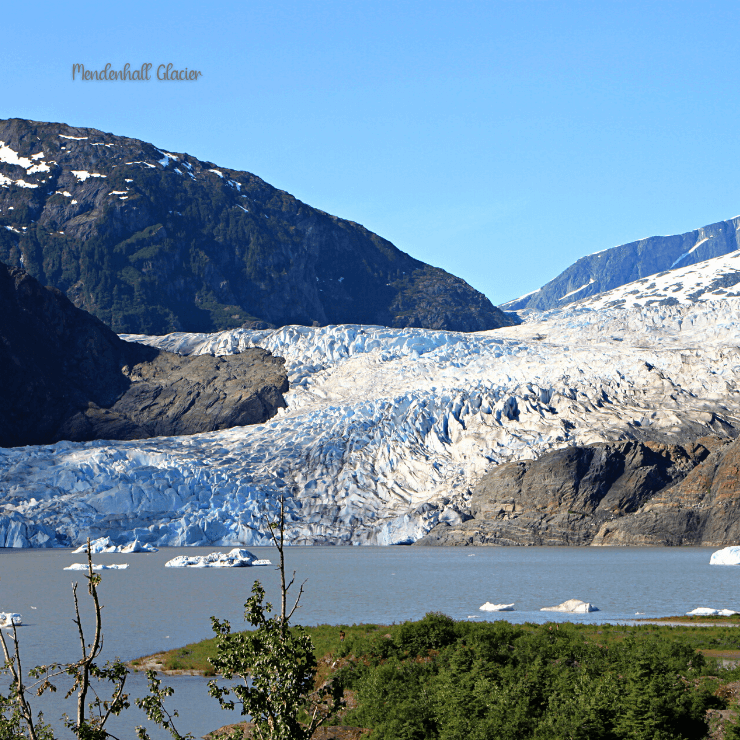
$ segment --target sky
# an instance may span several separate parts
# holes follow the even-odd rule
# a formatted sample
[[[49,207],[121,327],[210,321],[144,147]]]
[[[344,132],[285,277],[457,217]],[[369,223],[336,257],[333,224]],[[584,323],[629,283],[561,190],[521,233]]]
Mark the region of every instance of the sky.
[[[648,236],[681,233],[740,214],[740,2],[496,0],[486,2],[269,0],[99,3],[77,0],[73,3],[5,3],[2,14],[3,40],[0,50],[0,117],[64,122],[140,139],[172,152],[184,152],[224,167],[249,171],[313,206],[364,225],[413,256],[461,277],[497,304],[540,287],[583,255]],[[146,62],[153,64],[149,82],[72,80],[74,63],[90,69],[137,67]],[[156,80],[159,64],[202,72],[196,81]]]

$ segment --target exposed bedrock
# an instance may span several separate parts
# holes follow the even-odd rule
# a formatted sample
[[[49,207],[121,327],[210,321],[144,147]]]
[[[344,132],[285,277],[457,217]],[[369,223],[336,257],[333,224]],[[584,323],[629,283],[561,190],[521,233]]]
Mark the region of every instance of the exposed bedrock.
[[[720,462],[725,460],[726,451],[737,446],[717,437],[702,437],[696,441],[681,445],[633,441],[573,446],[547,453],[535,460],[505,463],[487,472],[473,489],[470,505],[471,519],[456,525],[441,523],[417,543],[427,545],[481,545],[704,544],[690,534],[697,526],[696,496],[712,487],[708,479],[719,481]],[[709,520],[720,518],[736,491],[728,461],[721,473],[722,497],[717,494],[705,512]],[[712,531],[717,533],[711,544],[723,544],[739,526],[717,526]]]
[[[718,446],[701,465],[696,466],[677,486],[660,492],[636,512],[617,520],[603,523],[591,544],[596,545],[675,545],[716,546],[737,545],[740,541],[740,438],[731,443]]]
[[[164,435],[192,434],[266,421],[285,405],[283,394],[289,388],[283,360],[258,347],[230,357],[184,357],[143,345],[123,341],[99,320],[74,306],[60,291],[43,287],[25,271],[0,264],[0,447],[45,444],[61,440],[84,441],[95,439],[125,440]]]

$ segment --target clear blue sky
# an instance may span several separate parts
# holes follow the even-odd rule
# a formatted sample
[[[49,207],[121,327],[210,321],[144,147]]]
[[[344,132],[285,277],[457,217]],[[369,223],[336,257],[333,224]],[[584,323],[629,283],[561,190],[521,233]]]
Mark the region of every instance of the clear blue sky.
[[[247,170],[316,207],[363,224],[416,257],[457,274],[498,303],[538,288],[582,255],[649,235],[681,232],[740,214],[740,2],[573,2],[513,0],[502,2],[269,1],[76,2],[5,3],[2,14],[3,40],[0,49],[0,116],[67,122],[146,140],[170,151],[183,151],[223,166]],[[198,82],[72,82],[72,64],[101,69],[108,61],[114,66],[168,63],[203,71]]]

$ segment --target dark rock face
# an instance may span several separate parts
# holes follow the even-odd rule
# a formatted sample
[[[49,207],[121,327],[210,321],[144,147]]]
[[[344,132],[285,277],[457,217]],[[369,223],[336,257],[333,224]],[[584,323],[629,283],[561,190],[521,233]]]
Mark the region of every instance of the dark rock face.
[[[534,294],[502,304],[502,308],[508,311],[527,309],[544,310],[560,307],[609,290],[642,278],[675,268],[685,267],[715,257],[730,253],[740,248],[740,238],[737,231],[740,226],[740,216],[727,221],[719,222],[680,235],[651,237],[609,249],[581,258]],[[723,281],[717,281],[717,288],[736,284],[735,277],[729,277]]]
[[[626,520],[631,512],[640,512],[655,501],[657,493],[671,500],[677,484],[703,461],[712,459],[710,451],[724,443],[715,438],[703,438],[683,446],[631,441],[611,444],[603,443],[580,447],[570,447],[548,453],[533,461],[507,463],[496,467],[483,476],[473,491],[470,511],[474,518],[455,526],[440,524],[416,544],[425,545],[580,545],[597,544],[594,537]],[[616,542],[612,544],[648,544],[640,542]]]
[[[266,421],[285,405],[282,394],[289,389],[283,360],[259,349],[223,358],[207,356],[188,358],[121,340],[100,321],[72,305],[59,290],[44,288],[26,272],[0,264],[0,446],[44,444],[60,440],[133,439],[162,435],[189,434]]]
[[[703,463],[695,468],[676,486],[657,495],[638,511],[613,522],[605,522],[593,540],[592,545],[666,545],[723,546],[739,544],[740,538],[740,438],[730,443],[717,447]]]
[[[467,331],[491,329],[518,323],[518,319],[502,312],[464,281],[410,257],[382,238],[359,225],[314,209],[249,173],[227,169],[184,154],[168,154],[147,143],[86,128],[11,119],[0,122],[0,261],[23,268],[43,283],[60,288],[75,304],[96,316],[119,333],[163,334],[172,331],[212,331],[249,325],[360,323]]]

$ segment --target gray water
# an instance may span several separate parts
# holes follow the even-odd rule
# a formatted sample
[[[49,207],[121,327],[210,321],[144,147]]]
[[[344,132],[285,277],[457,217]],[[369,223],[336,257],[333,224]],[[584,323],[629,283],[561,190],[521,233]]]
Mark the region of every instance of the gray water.
[[[297,572],[296,584],[306,581],[302,600],[293,622],[307,624],[391,623],[420,618],[430,611],[441,611],[456,619],[527,621],[621,622],[633,619],[677,615],[700,606],[740,609],[740,567],[709,566],[710,548],[524,548],[311,547],[287,549],[287,568]],[[228,619],[235,630],[243,627],[243,607],[256,577],[262,582],[270,601],[278,605],[279,575],[273,567],[226,569],[165,569],[164,562],[180,554],[205,554],[215,548],[167,548],[156,554],[94,555],[94,563],[129,563],[128,570],[103,572],[100,589],[105,645],[102,658],[127,660],[211,637],[210,616]],[[24,626],[18,630],[24,669],[43,662],[76,660],[81,654],[73,620],[71,581],[80,581],[79,594],[84,623],[91,628],[90,607],[83,574],[62,569],[85,558],[65,550],[0,550],[0,611],[21,612]],[[167,706],[180,709],[179,731],[191,731],[196,737],[240,717],[233,712],[222,712],[206,690],[207,679],[196,677],[163,677],[177,691]],[[134,737],[134,726],[144,723],[154,739],[170,737],[154,729],[137,709],[131,709],[111,729],[122,740]],[[541,607],[555,605],[573,597],[594,603],[601,611],[582,616],[539,611]],[[75,712],[70,699],[65,706],[59,692],[43,705],[46,718],[59,730],[61,711]],[[486,601],[515,604],[515,612],[485,613],[477,608]],[[143,674],[133,674],[127,687],[132,698],[147,693]],[[276,552],[270,548],[251,548],[255,555],[276,560]],[[69,732],[61,730],[58,737],[69,737]]]

